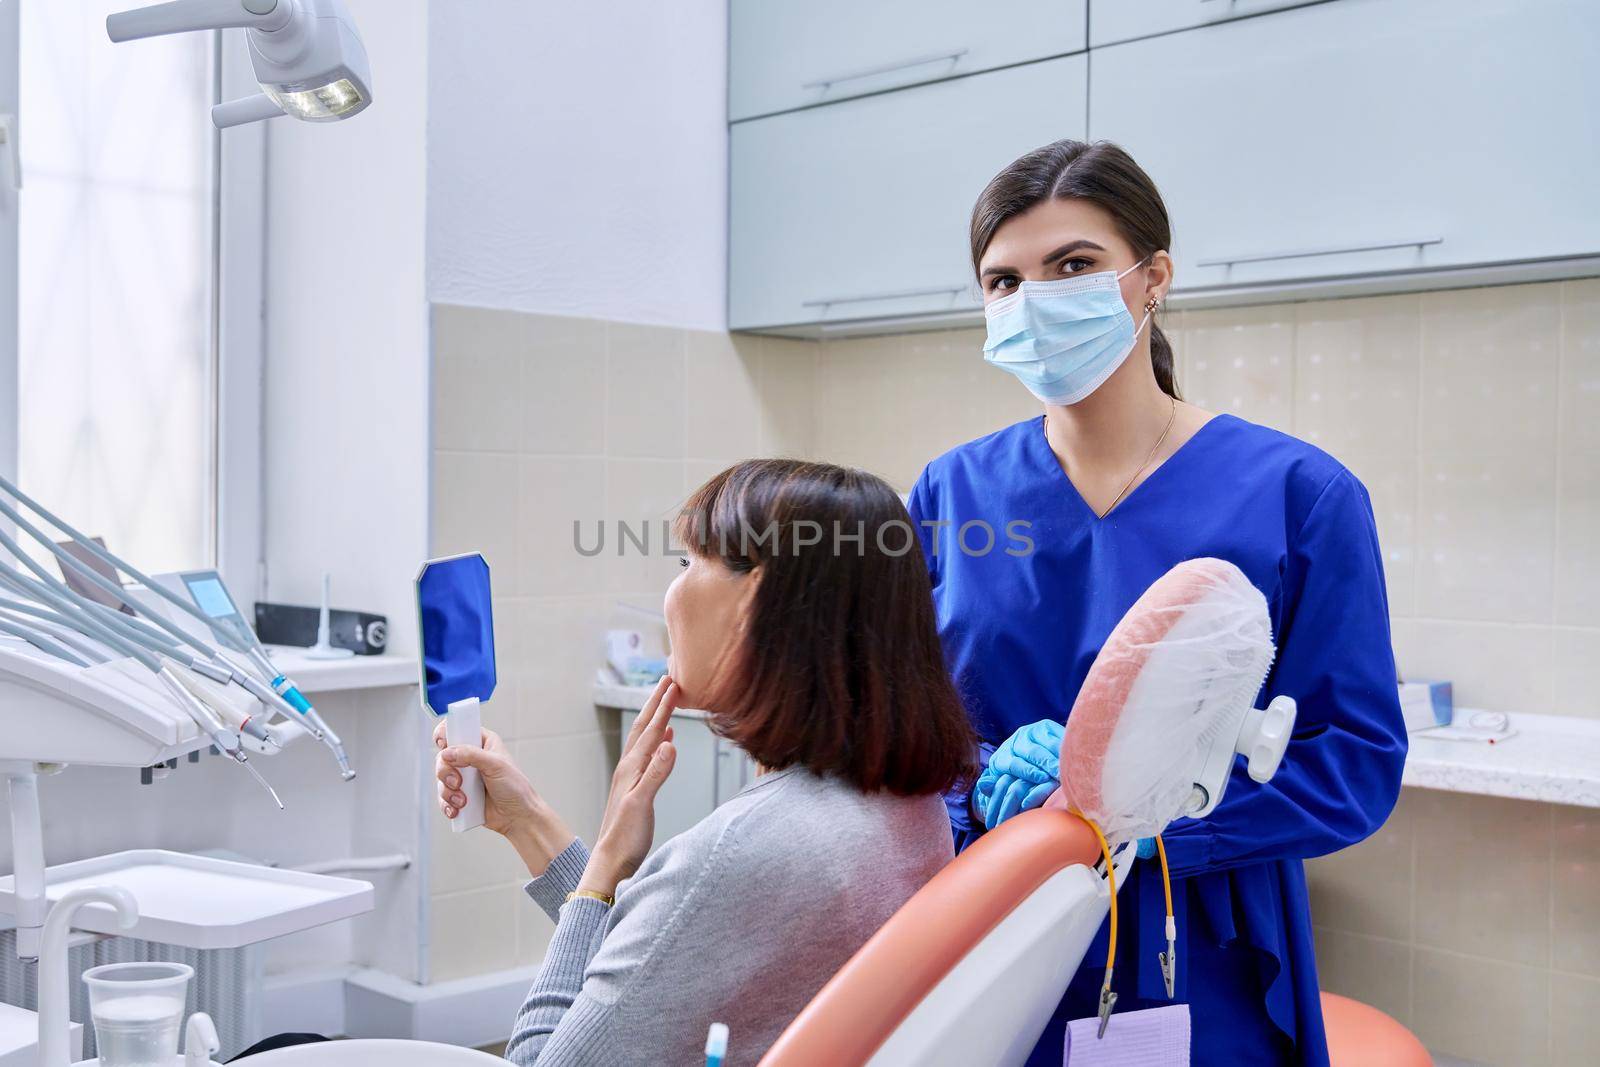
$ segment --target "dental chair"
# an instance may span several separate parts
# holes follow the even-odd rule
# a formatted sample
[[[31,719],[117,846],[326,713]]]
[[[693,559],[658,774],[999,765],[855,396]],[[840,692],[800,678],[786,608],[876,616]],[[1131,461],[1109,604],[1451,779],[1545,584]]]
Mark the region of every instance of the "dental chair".
[[[1020,814],[979,839],[918,892],[822,989],[760,1061],[762,1067],[802,1067],[859,1065],[958,1064],[982,1067],[1021,1064],[1035,1044],[1107,914],[1110,899],[1104,876],[1095,867],[1102,850],[1085,820],[1061,810],[1037,810]],[[1132,862],[1130,848],[1117,866]]]
[[[1240,755],[1251,778],[1264,783],[1276,772],[1291,735],[1296,705],[1283,694],[1258,713],[1252,706],[1274,657],[1267,601],[1238,568],[1222,560],[1197,558],[1174,566],[1144,593],[1107,637],[1066,719],[1061,749],[1062,786],[1043,808],[1017,815],[983,836],[930,881],[829,981],[762,1059],[762,1067],[939,1064],[1004,1067],[1025,1062],[1113,905],[1112,886],[1124,884],[1137,838],[1156,837],[1177,817],[1202,818],[1217,806]],[[1109,970],[1101,1001],[1102,1021],[1114,1006]],[[1175,952],[1175,926],[1168,904],[1169,956]],[[1104,856],[1114,870],[1095,867]]]

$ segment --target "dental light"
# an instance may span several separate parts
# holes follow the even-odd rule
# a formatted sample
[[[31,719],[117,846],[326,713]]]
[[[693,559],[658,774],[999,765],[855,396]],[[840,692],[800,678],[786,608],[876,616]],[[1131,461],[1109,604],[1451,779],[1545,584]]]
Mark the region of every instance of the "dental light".
[[[1111,854],[1115,845],[1153,836],[1163,872],[1167,949],[1159,958],[1169,999],[1175,993],[1176,927],[1166,853],[1160,833],[1177,817],[1203,817],[1219,804],[1239,754],[1247,758],[1246,772],[1256,782],[1270,781],[1281,763],[1297,713],[1292,697],[1278,696],[1260,713],[1253,706],[1276,654],[1266,599],[1237,567],[1221,559],[1203,558],[1181,562],[1152,584],[1112,630],[1085,679],[1063,728],[1060,787],[1045,806],[1072,810],[1090,823],[1103,849],[1112,890],[1107,964],[1098,1007],[1102,1038],[1117,996],[1111,988],[1117,931],[1117,912]]]
[[[362,40],[342,0],[179,0],[114,14],[107,17],[107,33],[113,42],[207,29],[245,28],[254,74],[264,93],[215,105],[211,113],[214,126],[225,128],[286,114],[308,122],[330,122],[352,117],[371,104],[370,71]]]

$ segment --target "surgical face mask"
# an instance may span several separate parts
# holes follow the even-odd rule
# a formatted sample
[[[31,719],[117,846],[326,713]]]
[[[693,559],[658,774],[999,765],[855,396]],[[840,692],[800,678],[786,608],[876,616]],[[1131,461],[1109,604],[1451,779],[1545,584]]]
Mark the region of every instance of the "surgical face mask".
[[[1039,399],[1047,404],[1072,405],[1089,396],[1125,361],[1150,315],[1149,311],[1135,328],[1120,291],[1120,279],[1145,264],[1143,260],[1121,273],[1106,271],[1044,282],[1022,281],[1016,291],[986,305],[987,336],[984,360],[1015,375]]]

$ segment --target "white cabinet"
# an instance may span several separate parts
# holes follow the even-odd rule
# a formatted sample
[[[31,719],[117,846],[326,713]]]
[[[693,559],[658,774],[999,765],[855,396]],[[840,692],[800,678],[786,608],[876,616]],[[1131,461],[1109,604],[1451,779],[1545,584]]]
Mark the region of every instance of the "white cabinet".
[[[1079,51],[1086,46],[1086,0],[1015,0],[1002,9],[968,0],[730,0],[729,119],[734,121]]]
[[[1087,62],[1081,54],[734,124],[731,133],[729,328],[753,329],[977,310],[981,303],[970,266],[966,229],[973,205],[988,179],[1020,154],[1063,137],[1082,138],[1085,132]]]
[[[713,733],[701,717],[677,714],[672,719],[676,757],[673,771],[657,796],[655,842],[657,846],[697,824],[722,803],[734,796],[755,778],[755,764],[742,750]],[[621,736],[625,738],[640,714],[635,710],[625,710],[621,716]]]
[[[1089,47],[1095,47],[1310,4],[1320,0],[1090,0]]]
[[[1600,100],[1592,73],[1600,66],[1600,3],[1581,0],[1339,0],[1275,14],[1094,50],[1089,134],[1124,145],[1161,187],[1173,219],[1178,291],[1192,294],[1360,276],[1579,257],[1600,252],[1600,212],[1593,206],[1600,166]]]

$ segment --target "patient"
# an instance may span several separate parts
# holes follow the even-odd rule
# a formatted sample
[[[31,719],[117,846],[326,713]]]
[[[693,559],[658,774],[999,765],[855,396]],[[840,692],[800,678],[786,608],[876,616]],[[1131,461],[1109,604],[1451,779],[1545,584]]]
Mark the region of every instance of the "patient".
[[[505,745],[486,730],[484,750],[444,748],[437,763],[441,808],[452,819],[463,803],[458,768],[477,767],[487,783],[487,824],[515,845],[533,877],[527,894],[558,923],[543,965],[516,1020],[505,1058],[520,1065],[702,1063],[707,1026],[721,1021],[731,1028],[728,1064],[754,1064],[817,991],[894,912],[952,857],[951,831],[940,794],[968,775],[975,751],[965,716],[944,669],[926,570],[905,510],[889,486],[865,472],[796,461],[758,459],[725,470],[692,495],[676,525],[688,558],[664,600],[673,664],[626,738],[594,849],[577,840],[507,757]],[[680,706],[706,710],[713,729],[751,754],[763,771],[743,792],[651,855],[654,798],[674,766],[671,713]]]

